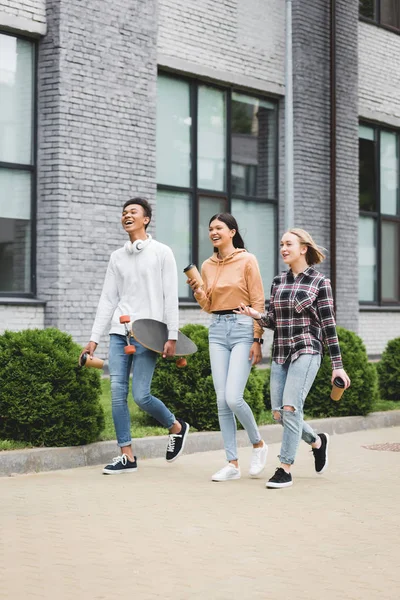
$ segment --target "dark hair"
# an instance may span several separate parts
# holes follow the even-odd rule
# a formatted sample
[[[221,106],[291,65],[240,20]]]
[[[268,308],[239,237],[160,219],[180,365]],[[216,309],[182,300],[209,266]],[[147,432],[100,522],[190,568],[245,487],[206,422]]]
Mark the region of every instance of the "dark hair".
[[[233,247],[244,249],[245,247],[244,242],[239,232],[238,224],[235,218],[229,213],[218,213],[211,217],[209,223],[209,227],[213,220],[218,220],[226,224],[229,229],[232,230],[234,229],[236,232],[232,239]],[[218,251],[217,249],[214,249],[214,253]]]
[[[152,217],[152,209],[150,203],[145,199],[138,197],[136,197],[125,202],[123,206],[122,213],[128,205],[140,205],[143,209],[144,215],[149,218],[149,223],[145,224],[145,229],[147,229]]]

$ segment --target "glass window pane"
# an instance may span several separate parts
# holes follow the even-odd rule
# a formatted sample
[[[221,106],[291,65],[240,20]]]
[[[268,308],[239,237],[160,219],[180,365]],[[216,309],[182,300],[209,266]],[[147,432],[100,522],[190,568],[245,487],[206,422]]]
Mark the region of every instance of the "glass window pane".
[[[377,0],[360,0],[359,3],[359,7],[360,15],[361,15],[367,18],[374,19],[375,17],[375,1]]]
[[[0,292],[10,292],[29,293],[31,289],[30,281],[31,273],[30,263],[31,259],[31,225],[30,221],[31,191],[31,173],[9,169],[0,169]]]
[[[191,126],[190,103],[190,88],[187,82],[160,75],[158,79],[157,90],[157,183],[184,187],[189,187],[191,183]]]
[[[360,210],[365,211],[376,211],[376,176],[375,141],[362,138],[360,138],[359,143],[359,192]]]
[[[232,150],[232,195],[246,195],[274,199],[276,194],[276,142],[277,128],[276,107],[274,103],[238,93],[232,93],[232,118],[231,122]]]
[[[382,24],[399,29],[400,29],[400,4],[399,0],[380,0],[380,6],[381,14],[380,19]]]
[[[222,191],[225,189],[226,175],[226,96],[225,92],[206,86],[199,86],[198,93],[198,188]]]
[[[32,135],[34,88],[33,84],[34,64],[34,46],[31,42],[6,35],[0,33],[0,161],[24,164],[32,164]]]
[[[375,132],[374,128],[366,126],[367,125],[359,125],[359,137],[360,139],[364,139],[372,141],[374,141],[375,137]]]
[[[400,251],[400,227],[399,223],[384,221],[382,223],[382,243],[381,262],[382,284],[382,301],[391,302],[400,302],[400,297],[399,289],[400,285],[400,271],[399,267]]]
[[[188,298],[190,289],[186,282],[186,278],[183,273],[183,269],[191,262],[191,246],[192,242],[191,229],[191,198],[189,194],[158,190],[157,194],[156,217],[156,239],[161,242],[167,245],[172,249],[177,263],[178,273],[178,283],[179,297]]]
[[[375,219],[363,216],[359,218],[359,234],[358,238],[359,250],[359,300],[366,302],[374,302],[377,298],[377,263],[376,240],[376,224]]]
[[[200,267],[204,261],[212,255],[213,251],[213,247],[209,238],[209,223],[210,219],[214,214],[226,212],[227,210],[227,200],[223,198],[208,197],[203,196],[199,198],[199,263]]]
[[[276,210],[274,205],[253,201],[233,199],[232,204],[232,213],[235,217],[238,223],[240,231],[248,251],[256,255],[262,276],[266,298],[269,299],[269,293],[272,280],[276,273],[275,259],[276,253],[276,237],[275,216]]]
[[[397,215],[398,210],[399,167],[398,146],[398,138],[396,134],[382,131],[380,138],[380,169],[381,191],[381,213],[391,215]]]

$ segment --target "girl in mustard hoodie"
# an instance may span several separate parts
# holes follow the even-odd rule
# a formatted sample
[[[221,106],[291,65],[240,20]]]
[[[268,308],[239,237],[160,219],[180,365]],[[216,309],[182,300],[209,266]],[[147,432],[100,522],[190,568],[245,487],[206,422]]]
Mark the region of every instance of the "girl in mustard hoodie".
[[[253,364],[260,362],[263,327],[249,316],[235,314],[234,311],[242,304],[252,306],[257,312],[263,312],[265,304],[263,286],[258,264],[255,256],[246,251],[235,217],[228,213],[213,215],[209,223],[209,236],[214,248],[214,254],[203,263],[201,270],[204,286],[200,287],[194,279],[188,280],[202,309],[212,314],[212,320],[209,330],[209,345],[212,374],[217,400],[219,421],[224,443],[228,464],[212,476],[212,481],[226,481],[240,478],[241,474],[238,459],[236,436],[236,416],[247,432],[253,448],[249,474],[254,477],[259,475],[265,467],[268,449],[261,437],[253,413],[243,397],[244,390]]]

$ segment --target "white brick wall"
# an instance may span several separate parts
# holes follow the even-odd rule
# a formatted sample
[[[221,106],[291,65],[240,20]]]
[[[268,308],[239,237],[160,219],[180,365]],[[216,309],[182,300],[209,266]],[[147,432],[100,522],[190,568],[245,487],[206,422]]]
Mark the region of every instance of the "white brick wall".
[[[366,346],[368,355],[380,355],[385,348],[388,341],[395,338],[400,337],[400,312],[360,312],[359,319],[359,334]]]
[[[19,305],[0,305],[0,335],[6,330],[19,331],[25,329],[44,328],[44,307],[36,305],[35,306]]]
[[[400,127],[400,35],[360,21],[359,26],[359,111],[360,117],[376,120],[391,125]]]
[[[207,67],[217,72],[225,72],[229,82],[234,82],[237,76],[249,77],[260,81],[260,89],[265,89],[265,82],[270,82],[274,88],[283,90],[284,80],[284,53],[285,3],[281,0],[193,0],[159,0],[158,53],[162,55],[185,61],[200,68]],[[192,68],[192,72],[198,74],[197,70]],[[214,77],[221,78],[219,73]]]
[[[0,13],[4,13],[12,16],[35,21],[45,24],[46,20],[46,0],[0,0]]]

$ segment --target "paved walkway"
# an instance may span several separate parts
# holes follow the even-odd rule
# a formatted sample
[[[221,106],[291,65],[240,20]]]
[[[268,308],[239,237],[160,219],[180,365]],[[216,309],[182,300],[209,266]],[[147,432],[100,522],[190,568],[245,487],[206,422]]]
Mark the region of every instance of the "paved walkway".
[[[278,446],[272,444],[265,477],[252,481],[245,475],[251,449],[241,448],[243,479],[227,483],[212,483],[208,477],[223,464],[222,451],[184,456],[171,466],[161,459],[142,461],[136,474],[116,477],[102,476],[98,467],[93,467],[0,479],[0,598],[6,600],[109,600],[131,598],[135,600],[310,600],[397,600],[400,596],[400,476],[400,452],[370,450],[362,446],[400,442],[400,427],[331,436],[331,469],[321,477],[314,474],[312,457],[303,443],[296,466],[294,487],[282,490],[265,490],[265,478],[274,471]]]

